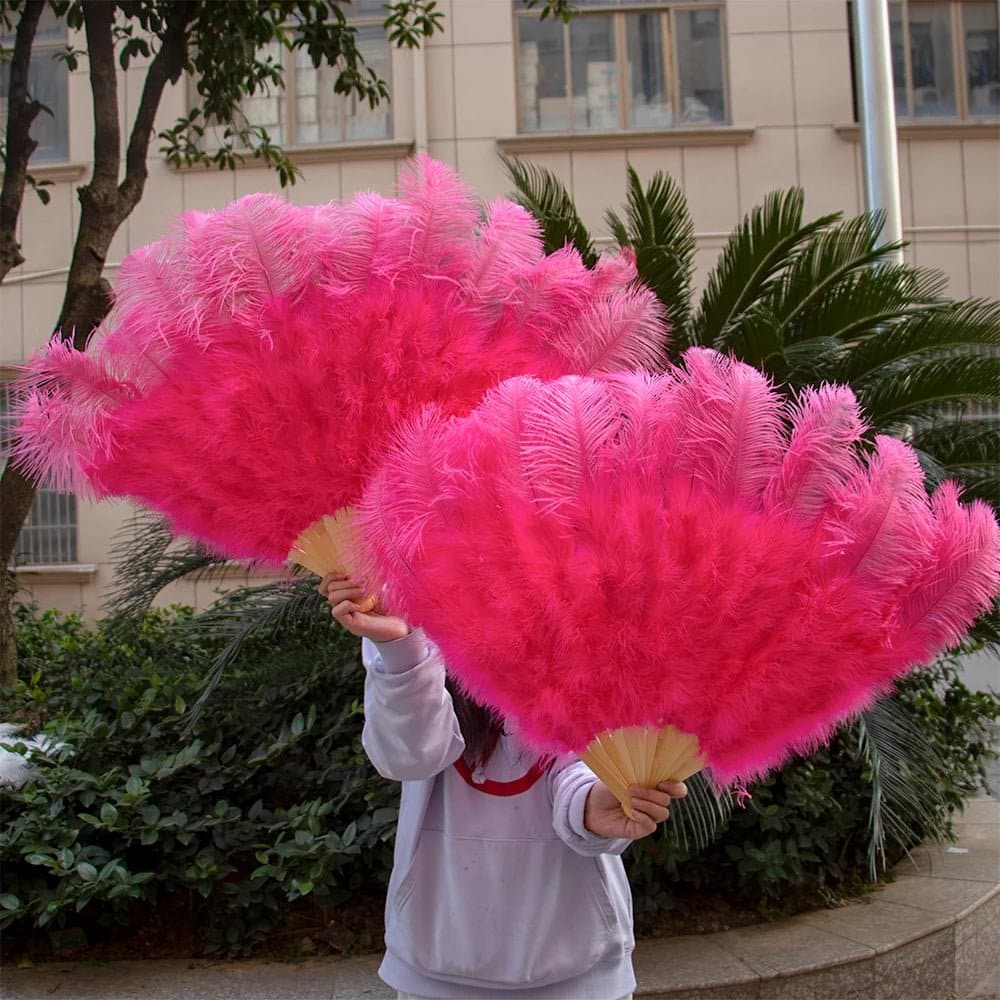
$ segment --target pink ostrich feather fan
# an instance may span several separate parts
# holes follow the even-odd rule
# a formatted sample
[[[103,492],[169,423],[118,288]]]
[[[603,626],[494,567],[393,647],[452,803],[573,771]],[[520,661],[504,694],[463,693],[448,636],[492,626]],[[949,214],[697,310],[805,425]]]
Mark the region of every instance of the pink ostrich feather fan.
[[[928,498],[914,451],[897,440],[877,436],[870,456],[859,445],[865,427],[850,389],[830,385],[805,391],[794,405],[784,401],[758,371],[707,349],[691,349],[682,367],[657,377],[638,373],[541,381],[514,377],[491,391],[476,410],[460,419],[431,408],[407,426],[367,487],[358,518],[371,571],[386,582],[389,603],[435,638],[450,669],[472,695],[516,720],[525,738],[545,753],[580,752],[600,733],[625,727],[672,727],[694,735],[718,784],[751,778],[826,739],[839,721],[872,702],[897,676],[955,642],[996,593],[1000,579],[1000,530],[990,507],[979,501],[963,506],[952,483]]]
[[[426,157],[413,162],[394,199],[366,191],[342,203],[300,207],[270,195],[250,195],[215,213],[188,213],[167,237],[130,255],[119,272],[115,307],[84,355],[54,343],[32,360],[20,386],[15,456],[27,471],[87,496],[126,496],[166,515],[177,533],[193,537],[232,557],[281,562],[299,533],[319,518],[357,501],[365,478],[400,422],[428,403],[451,415],[467,412],[502,378],[528,373],[541,377],[660,366],[667,332],[655,294],[638,282],[629,250],[588,269],[573,248],[545,255],[536,221],[512,201],[496,200],[483,212],[453,170]]]

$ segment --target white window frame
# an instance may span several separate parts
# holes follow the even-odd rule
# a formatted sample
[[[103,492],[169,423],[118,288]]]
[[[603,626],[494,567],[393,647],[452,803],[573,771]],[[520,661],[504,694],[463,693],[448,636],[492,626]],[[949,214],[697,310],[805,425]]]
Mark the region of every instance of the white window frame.
[[[545,136],[566,131],[581,135],[592,135],[604,132],[642,132],[725,127],[732,122],[727,40],[728,36],[727,5],[723,0],[713,3],[684,0],[651,0],[645,3],[634,0],[608,0],[575,9],[573,21],[592,16],[612,16],[612,36],[619,83],[618,92],[619,125],[609,130],[573,128],[573,114],[566,115],[570,126],[566,129],[524,128],[520,95],[522,75],[519,21],[538,17],[537,9],[526,8],[514,0],[514,21],[515,78],[517,87],[517,128],[519,136]],[[675,14],[681,11],[701,11],[719,11],[723,98],[725,113],[723,119],[704,122],[683,121],[680,103],[679,60]],[[628,14],[660,13],[663,45],[665,87],[670,100],[672,123],[668,125],[636,126],[631,123],[632,90],[628,70],[627,33],[626,18]],[[572,100],[572,54],[570,44],[570,24],[562,23],[568,111]]]
[[[949,6],[952,51],[953,85],[955,89],[955,115],[920,116],[914,115],[914,94],[912,82],[912,56],[910,26],[910,10],[941,0],[889,0],[890,7],[900,8],[902,12],[903,50],[906,77],[905,84],[907,107],[906,115],[897,115],[897,120],[906,124],[954,122],[989,123],[998,121],[996,116],[969,115],[969,102],[968,73],[964,15],[965,0],[944,0]],[[969,2],[981,2],[983,6],[996,5],[995,0],[969,0]]]

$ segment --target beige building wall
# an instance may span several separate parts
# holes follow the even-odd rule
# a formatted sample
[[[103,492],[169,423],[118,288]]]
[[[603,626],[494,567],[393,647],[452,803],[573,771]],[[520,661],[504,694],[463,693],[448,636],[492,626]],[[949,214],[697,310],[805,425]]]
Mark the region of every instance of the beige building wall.
[[[771,189],[803,185],[808,217],[839,210],[850,216],[863,210],[859,144],[853,117],[847,12],[844,0],[729,0],[724,11],[730,122],[725,126],[670,131],[577,135],[517,135],[515,20],[511,0],[439,0],[446,27],[419,52],[396,52],[393,57],[393,141],[311,149],[298,160],[305,178],[283,192],[274,173],[251,164],[230,172],[170,169],[157,151],[151,154],[146,195],[112,244],[109,275],[128,252],[162,235],[175,216],[190,209],[210,210],[253,191],[273,191],[302,204],[340,198],[367,187],[390,194],[406,156],[416,147],[454,165],[485,200],[511,191],[497,153],[508,152],[552,169],[567,184],[592,232],[605,238],[604,210],[622,203],[628,163],[645,178],[658,169],[672,173],[686,192],[698,236],[698,282],[702,283],[732,226]],[[902,126],[899,147],[904,225],[911,261],[944,271],[954,296],[1000,296],[1000,123]],[[25,201],[21,233],[27,262],[0,287],[0,365],[15,365],[47,340],[58,314],[78,211],[76,189],[90,171],[89,83],[84,65],[70,76],[70,164],[38,172],[56,181],[47,208],[29,194]],[[79,509],[79,566],[24,571],[20,578],[39,605],[97,612],[111,581],[109,541],[130,514],[127,503],[82,503]],[[185,88],[180,84],[167,93],[157,123],[164,129],[188,109]],[[219,582],[179,584],[164,600],[207,603]],[[125,73],[121,96],[123,125],[134,112],[143,74],[137,68]],[[227,582],[240,584],[247,578],[238,572]]]

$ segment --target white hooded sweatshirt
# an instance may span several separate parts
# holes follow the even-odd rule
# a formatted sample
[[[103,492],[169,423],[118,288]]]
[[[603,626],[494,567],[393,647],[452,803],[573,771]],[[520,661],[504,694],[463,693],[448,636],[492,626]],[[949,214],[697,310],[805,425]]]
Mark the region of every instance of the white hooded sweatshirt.
[[[596,837],[584,827],[584,806],[595,777],[584,764],[572,758],[544,768],[510,736],[502,737],[486,766],[472,774],[461,759],[464,747],[438,650],[419,630],[392,643],[362,643],[366,672],[364,748],[381,775],[402,782],[402,797],[386,911],[386,954],[379,971],[382,979],[400,992],[434,998],[530,997],[534,1000],[613,1000],[634,990],[631,894],[620,855],[630,841]]]

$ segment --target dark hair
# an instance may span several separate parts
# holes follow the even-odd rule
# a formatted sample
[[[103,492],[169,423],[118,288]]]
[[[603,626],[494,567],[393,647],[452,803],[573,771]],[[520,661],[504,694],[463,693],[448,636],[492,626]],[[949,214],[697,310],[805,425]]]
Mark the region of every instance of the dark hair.
[[[490,758],[503,732],[503,720],[495,711],[480,704],[465,694],[462,689],[449,677],[446,682],[446,688],[451,696],[461,733],[465,742],[464,758],[471,767],[484,765]]]

